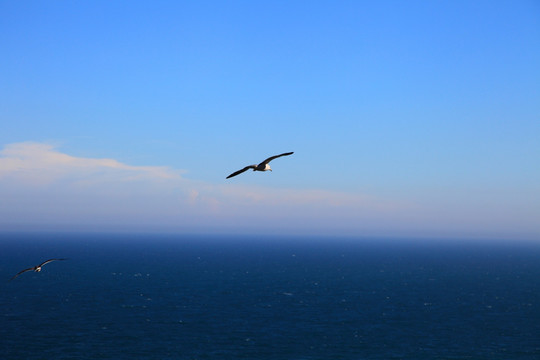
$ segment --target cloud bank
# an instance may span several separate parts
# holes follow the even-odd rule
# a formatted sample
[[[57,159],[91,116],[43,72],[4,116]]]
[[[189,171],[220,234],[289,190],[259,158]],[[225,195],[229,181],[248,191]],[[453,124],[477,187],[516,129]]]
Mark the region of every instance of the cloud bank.
[[[511,237],[516,234],[535,238],[540,232],[538,222],[533,218],[538,212],[538,204],[525,208],[520,204],[505,200],[501,203],[472,194],[458,194],[446,197],[429,196],[420,201],[398,199],[388,200],[362,194],[317,189],[279,188],[240,185],[230,182],[214,184],[183,177],[181,170],[166,167],[129,165],[116,160],[76,157],[61,152],[51,144],[25,142],[6,145],[0,153],[0,230],[149,231],[163,232],[248,233],[275,234],[385,236],[434,236],[438,237],[477,236]]]
[[[364,196],[313,189],[280,189],[238,185],[229,183],[213,184],[183,178],[179,170],[163,167],[128,165],[113,159],[100,159],[76,157],[63,153],[50,144],[29,142],[6,145],[0,153],[0,195],[3,200],[0,205],[0,226],[5,229],[60,228],[72,229],[135,230],[145,228],[156,231],[222,231],[237,232],[246,231],[276,233],[291,231],[313,233],[329,227],[335,231],[340,228],[349,229],[361,226],[362,220],[372,217],[373,212],[380,214],[393,211],[394,205],[382,203]]]
[[[178,177],[178,174],[167,168],[163,167],[141,166],[132,166],[124,164],[112,159],[98,159],[74,157],[57,151],[51,144],[25,142],[7,145],[0,153],[0,179],[9,177],[36,184],[46,184],[69,176],[86,176],[98,173],[116,174],[123,177],[134,178],[143,177],[168,179]],[[116,180],[127,180],[120,177]]]

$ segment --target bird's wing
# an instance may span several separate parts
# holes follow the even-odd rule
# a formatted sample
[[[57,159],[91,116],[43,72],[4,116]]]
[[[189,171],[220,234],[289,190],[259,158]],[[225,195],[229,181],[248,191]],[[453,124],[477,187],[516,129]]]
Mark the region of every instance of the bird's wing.
[[[53,261],[57,261],[66,260],[65,258],[52,258],[54,259],[49,259],[45,261],[39,265],[40,267],[48,263]]]
[[[228,176],[227,175],[227,179],[233,177],[242,173],[248,170],[248,169],[252,169],[256,168],[256,165],[251,165],[244,167],[244,168],[233,173]]]
[[[282,156],[287,156],[292,154],[295,152],[287,152],[289,153],[285,153],[278,155],[273,156],[268,158],[261,163],[262,164],[266,164],[275,159]]]
[[[21,274],[25,272],[34,270],[34,267],[30,267],[32,268],[29,268],[22,270],[15,275],[10,279],[10,281],[15,279],[16,278]]]

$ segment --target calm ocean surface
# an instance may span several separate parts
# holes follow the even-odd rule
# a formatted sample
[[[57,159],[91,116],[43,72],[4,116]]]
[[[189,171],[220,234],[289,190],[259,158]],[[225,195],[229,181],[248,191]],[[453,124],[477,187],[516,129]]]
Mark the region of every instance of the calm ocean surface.
[[[503,243],[431,244],[407,241],[379,241],[326,239],[242,238],[137,235],[26,235],[4,234],[0,236],[0,352],[1,359],[402,359],[540,359],[540,245]],[[70,260],[46,264],[41,273],[27,272],[10,282],[9,278],[19,271],[53,257],[66,257]]]

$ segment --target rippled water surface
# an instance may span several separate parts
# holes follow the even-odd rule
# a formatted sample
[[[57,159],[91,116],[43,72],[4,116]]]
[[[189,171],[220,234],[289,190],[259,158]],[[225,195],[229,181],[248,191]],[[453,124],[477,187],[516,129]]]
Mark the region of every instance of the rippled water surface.
[[[540,245],[493,243],[454,244],[405,241],[379,241],[327,239],[243,238],[170,236],[32,235],[5,234],[0,236],[0,323],[0,351],[4,359],[422,359],[540,359]],[[9,282],[16,272],[52,257],[65,257],[70,259],[46,264],[41,273],[28,272]]]

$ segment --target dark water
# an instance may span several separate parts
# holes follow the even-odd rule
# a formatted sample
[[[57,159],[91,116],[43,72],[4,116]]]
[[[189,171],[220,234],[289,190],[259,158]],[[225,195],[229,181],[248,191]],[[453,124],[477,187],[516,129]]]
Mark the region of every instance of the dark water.
[[[0,321],[0,355],[2,359],[402,359],[540,359],[540,245],[506,244],[445,244],[432,245],[411,242],[290,239],[239,239],[197,237],[70,235],[0,235]],[[66,257],[70,260],[46,264],[41,273],[27,272],[9,283],[9,278],[21,269],[37,264],[50,257]]]

